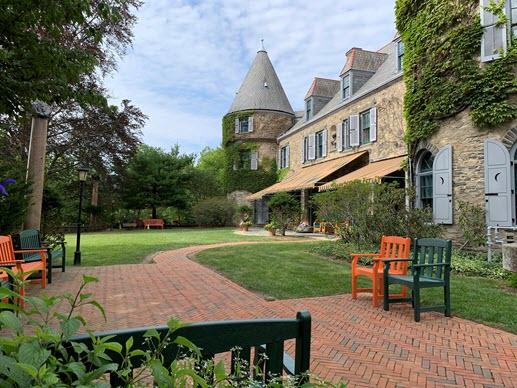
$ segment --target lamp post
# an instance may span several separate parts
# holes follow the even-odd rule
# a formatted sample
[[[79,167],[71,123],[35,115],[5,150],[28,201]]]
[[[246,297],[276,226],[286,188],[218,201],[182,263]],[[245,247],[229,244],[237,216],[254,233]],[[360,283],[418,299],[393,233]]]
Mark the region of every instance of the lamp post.
[[[79,200],[79,204],[77,224],[76,250],[74,254],[74,265],[80,265],[81,263],[80,241],[81,225],[82,200],[83,196],[84,186],[88,173],[88,168],[80,167],[77,169],[79,178],[80,185]]]

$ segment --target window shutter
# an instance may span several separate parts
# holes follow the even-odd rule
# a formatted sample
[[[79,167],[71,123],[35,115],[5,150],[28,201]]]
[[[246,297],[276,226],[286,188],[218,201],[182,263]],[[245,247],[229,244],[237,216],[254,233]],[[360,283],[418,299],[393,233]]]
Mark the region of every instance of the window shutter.
[[[288,144],[286,147],[286,166],[284,166],[288,168],[290,164],[290,147]]]
[[[253,116],[249,116],[248,119],[248,130],[249,132],[253,132],[253,125],[254,121],[253,120]]]
[[[315,133],[313,133],[308,136],[308,158],[309,160],[313,160],[316,158],[315,153]]]
[[[325,129],[322,134],[322,157],[326,157],[327,155],[327,143],[328,133],[326,129]]]
[[[508,151],[504,145],[498,141],[491,139],[485,140],[484,156],[486,221],[488,226],[512,226],[514,217],[513,212],[511,186],[511,179],[510,156]]]
[[[433,163],[433,222],[441,224],[453,224],[452,190],[452,149],[451,145],[447,145],[438,151]]]
[[[361,145],[360,144],[359,131],[359,115],[351,115],[349,119],[350,146],[352,147]]]
[[[481,48],[481,61],[485,62],[500,58],[502,52],[506,51],[507,45],[507,28],[506,24],[499,26],[496,25],[497,21],[497,16],[493,14],[486,9],[490,2],[490,0],[480,0],[480,9],[481,23],[483,30]],[[505,14],[506,12],[506,8],[504,8]]]
[[[258,151],[254,150],[252,151],[251,152],[251,164],[250,169],[253,170],[258,170]]]
[[[282,148],[280,147],[277,152],[277,168],[282,168],[281,161],[281,156]]]
[[[239,118],[236,117],[235,120],[235,125],[234,130],[235,128],[235,133],[239,133],[240,132],[239,123]]]
[[[305,146],[307,137],[305,137],[302,139],[301,154],[301,164],[305,163],[306,158],[305,151]]]
[[[374,107],[370,109],[370,141],[373,142],[377,140],[377,109],[378,108]]]
[[[336,131],[336,147],[338,151],[339,152],[343,151],[343,139],[345,135],[345,128],[344,121],[342,121],[341,125]]]

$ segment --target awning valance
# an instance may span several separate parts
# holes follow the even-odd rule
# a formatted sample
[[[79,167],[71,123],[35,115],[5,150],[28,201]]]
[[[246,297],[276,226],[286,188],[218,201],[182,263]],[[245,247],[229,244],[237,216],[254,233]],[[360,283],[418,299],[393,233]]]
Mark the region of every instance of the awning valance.
[[[305,167],[287,176],[282,181],[277,183],[247,197],[248,200],[257,200],[268,194],[279,192],[286,192],[305,189],[314,188],[324,180],[324,179],[349,163],[366,154],[366,151],[361,151],[356,153],[337,158]]]
[[[333,181],[320,186],[318,191],[323,191],[328,190],[336,186],[339,186],[355,180],[372,180],[388,176],[390,174],[397,171],[402,170],[402,164],[406,157],[405,155],[397,157],[373,162],[363,167],[353,171]]]

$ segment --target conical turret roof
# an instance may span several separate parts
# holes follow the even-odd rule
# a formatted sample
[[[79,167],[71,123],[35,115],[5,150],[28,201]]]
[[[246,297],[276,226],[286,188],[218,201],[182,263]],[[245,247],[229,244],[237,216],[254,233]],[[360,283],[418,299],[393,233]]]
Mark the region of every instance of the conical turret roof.
[[[265,50],[259,50],[244,80],[237,93],[228,113],[230,113],[247,110],[271,110],[294,114],[293,110],[284,91],[279,79]]]

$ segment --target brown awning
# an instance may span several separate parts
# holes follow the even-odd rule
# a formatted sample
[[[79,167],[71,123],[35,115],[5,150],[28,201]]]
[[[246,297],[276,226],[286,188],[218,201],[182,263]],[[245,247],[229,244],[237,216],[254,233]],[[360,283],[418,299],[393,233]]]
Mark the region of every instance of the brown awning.
[[[327,177],[354,160],[365,154],[367,151],[362,151],[356,153],[337,158],[305,167],[287,176],[281,181],[247,197],[248,200],[256,200],[261,198],[265,195],[280,192],[286,192],[304,189],[314,188]]]
[[[324,191],[343,184],[356,180],[372,180],[388,176],[390,174],[397,171],[402,170],[402,164],[406,157],[407,156],[400,156],[394,158],[373,162],[365,166],[351,172],[331,182],[325,184],[319,187],[319,191]]]

